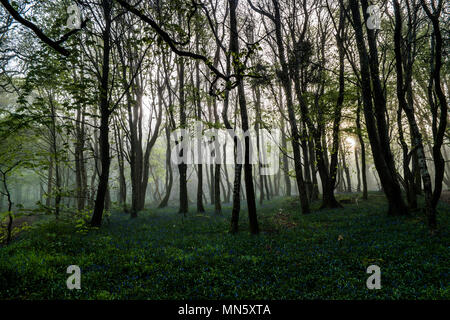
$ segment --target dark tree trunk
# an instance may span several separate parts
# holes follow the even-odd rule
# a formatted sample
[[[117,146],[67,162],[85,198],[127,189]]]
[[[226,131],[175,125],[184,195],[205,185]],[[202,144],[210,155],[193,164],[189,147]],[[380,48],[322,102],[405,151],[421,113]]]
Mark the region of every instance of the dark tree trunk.
[[[361,176],[359,162],[359,158],[358,153],[359,155],[359,149],[355,147],[354,153],[355,157],[355,161],[357,177],[357,185],[356,192],[361,192]]]
[[[283,169],[285,181],[285,186],[286,190],[285,191],[285,195],[289,197],[291,196],[291,182],[289,172],[289,163],[287,153],[287,142],[286,135],[284,131],[284,118],[283,116],[281,117],[282,123],[282,133],[281,137],[282,141],[281,140],[283,152],[282,160],[283,164]]]
[[[432,230],[436,229],[436,208],[432,202],[433,194],[430,174],[429,174],[426,162],[425,153],[421,134],[415,119],[414,110],[411,105],[407,103],[405,96],[406,95],[403,77],[403,68],[401,46],[402,21],[400,5],[398,0],[393,0],[394,2],[395,22],[396,20],[394,37],[397,78],[397,96],[399,101],[399,105],[406,113],[411,130],[411,134],[413,141],[413,147],[417,156],[423,183],[425,198],[425,212],[428,218],[429,225]],[[410,189],[410,193],[416,198],[416,191],[414,187],[414,177],[411,172]]]
[[[226,163],[226,142],[223,147],[224,167],[224,174],[227,186],[227,190],[225,194],[225,202],[228,203],[230,202],[231,188],[231,184],[229,180],[228,171],[228,167]]]
[[[414,185],[415,191],[417,195],[421,195],[422,193],[422,183],[421,178],[419,165],[417,155],[415,152],[412,155],[412,170],[414,177]]]
[[[109,117],[110,115],[108,93],[109,83],[109,73],[110,53],[111,49],[110,44],[111,20],[111,10],[112,4],[110,0],[103,0],[102,5],[105,22],[105,28],[102,33],[103,47],[103,54],[102,71],[99,90],[100,92],[100,142],[99,140],[100,148],[101,169],[96,196],[94,211],[91,221],[91,225],[95,227],[99,227],[101,226],[106,194],[108,185],[110,165],[109,124]]]
[[[378,69],[378,61],[375,35],[373,30],[367,30],[370,52],[369,56],[365,43],[358,0],[349,0],[351,10],[353,19],[353,24],[359,55],[361,74],[361,80],[363,101],[367,130],[372,149],[375,165],[379,175],[381,184],[388,200],[388,215],[407,215],[408,211],[402,196],[400,186],[397,179],[396,171],[390,147],[385,115],[386,109],[386,104],[381,86]],[[366,0],[361,0],[365,19],[369,16],[366,14],[368,5]],[[372,93],[374,98],[372,103]]]
[[[356,120],[357,134],[358,136],[361,153],[361,172],[362,178],[363,194],[362,199],[367,201],[368,197],[367,178],[366,158],[365,145],[362,134],[361,123],[360,112],[361,114],[361,100],[359,96],[358,97],[358,104]]]
[[[119,197],[118,201],[119,203],[122,207],[124,211],[124,212],[128,212],[127,203],[126,205],[127,195],[127,189],[126,180],[124,172],[124,163],[122,158],[121,160],[122,164],[119,168]]]
[[[255,127],[257,147],[258,161],[259,177],[259,181],[260,197],[259,202],[262,206],[265,196],[264,195],[264,186],[263,188],[264,181],[264,177],[261,173],[262,169],[262,165],[260,161],[259,162],[259,157],[261,154],[261,143],[259,129],[262,120],[261,117],[261,93],[259,88],[257,85],[253,87],[253,92],[255,99],[256,119],[255,123]]]
[[[199,61],[197,60],[195,64],[196,84],[195,82],[194,92],[195,99],[197,106],[196,114],[197,116],[197,121],[201,121],[202,117],[202,109],[200,93],[200,74]],[[203,166],[201,162],[197,166],[198,179],[197,188],[197,212],[201,213],[205,212],[203,201]],[[198,155],[201,160],[202,157],[202,146],[203,148],[202,142],[200,142],[197,149]],[[199,36],[197,32],[196,43],[196,47],[198,53],[199,50],[199,40],[198,38]]]
[[[55,107],[53,101],[53,97],[51,93],[48,94],[50,109],[51,117],[50,132],[51,140],[50,138],[51,148],[51,153],[54,165],[55,175],[55,201],[54,205],[55,209],[55,217],[58,219],[60,213],[61,201],[62,200],[61,195],[62,190],[61,181],[61,175],[59,161],[58,139],[57,135],[56,124],[56,112]]]
[[[436,7],[435,5],[432,13],[424,0],[421,0],[421,4],[433,26],[433,32],[431,49],[430,70],[430,80],[428,90],[428,97],[432,114],[432,127],[434,142],[432,151],[435,169],[435,178],[434,189],[430,205],[432,210],[428,216],[428,224],[433,232],[437,227],[436,214],[436,207],[441,195],[442,189],[442,185],[445,169],[445,162],[441,152],[441,148],[443,143],[448,121],[448,108],[446,98],[441,86],[442,51],[443,41],[440,26],[440,15],[443,8],[443,1],[439,0]],[[437,101],[433,102],[433,83],[434,85],[434,93],[437,97]],[[438,106],[440,106],[439,126],[437,123],[438,118]]]
[[[214,169],[214,198],[215,214],[220,214],[222,213],[221,202],[221,194],[220,190],[221,178],[221,165],[220,160],[221,162],[220,156],[218,159],[218,154],[220,154],[220,150],[215,150],[216,153]],[[218,126],[220,125],[220,120],[217,109],[217,104],[216,100],[213,101],[213,105],[214,117],[215,125]],[[216,146],[218,149],[220,146],[218,143]]]
[[[308,146],[310,157],[310,163],[312,178],[313,188],[311,200],[318,200],[319,198],[319,191],[317,178],[316,171],[316,167],[315,162],[316,164],[316,159],[314,150],[315,146],[314,145],[314,141],[310,139],[308,142]]]
[[[2,194],[6,195],[6,197],[8,205],[8,217],[7,234],[5,242],[8,246],[11,240],[13,219],[12,210],[12,208],[13,204],[10,191],[9,190],[7,182],[7,173],[13,169],[13,167],[10,167],[10,168],[4,171],[0,171],[1,176],[2,188],[3,189]]]
[[[124,166],[125,166],[124,154],[121,136],[120,135],[119,127],[116,123],[115,128],[115,140],[117,148],[117,159],[119,167],[119,194],[118,201],[125,213],[128,211],[126,203],[127,188],[126,187],[125,170]]]
[[[402,115],[402,107],[400,103],[399,105],[397,118],[399,137],[400,143],[402,147],[403,155],[403,165],[404,175],[403,182],[409,208],[413,210],[417,209],[417,196],[416,191],[414,187],[414,177],[409,167],[410,161],[410,157],[408,153],[408,147],[405,141],[403,132]]]
[[[48,208],[50,207],[52,203],[53,183],[53,158],[50,154],[49,161],[49,163],[47,179],[47,183],[46,202],[46,207]]]
[[[210,164],[211,165],[208,165],[210,180],[209,179],[210,187],[210,203],[213,204],[215,203],[215,198],[214,200],[215,192],[215,185],[214,180],[215,182],[214,175],[214,165]]]
[[[237,149],[237,138],[234,138],[234,157],[235,161],[234,176],[232,199],[233,203],[232,208],[232,214],[231,219],[230,232],[234,234],[238,232],[239,217],[240,211],[240,193],[241,177],[242,165],[237,163],[236,164],[237,155],[236,157]],[[226,129],[233,130],[228,118],[229,96],[229,90],[225,88],[224,106],[222,112],[222,116]],[[231,68],[230,56],[228,54],[226,67],[227,69],[227,74],[230,74]],[[224,145],[224,161],[226,161],[226,150]],[[228,178],[227,169],[225,165],[226,174]]]
[[[159,208],[163,208],[167,206],[170,196],[173,183],[173,176],[171,160],[171,153],[170,132],[169,125],[166,125],[165,130],[166,138],[167,142],[166,153],[166,186],[165,195],[158,207]]]
[[[352,191],[351,180],[349,167],[348,167],[346,159],[346,154],[344,149],[341,145],[342,167],[346,177],[346,186],[347,192],[351,193]]]
[[[341,114],[344,98],[344,52],[342,38],[344,35],[345,25],[344,12],[341,10],[340,15],[339,25],[336,36],[339,54],[340,69],[339,70],[339,95],[334,109],[333,118],[333,138],[331,156],[331,162],[328,168],[327,148],[325,142],[325,130],[323,110],[318,99],[324,94],[325,79],[321,79],[321,82],[315,97],[315,104],[318,111],[317,129],[309,116],[308,108],[304,97],[302,93],[302,87],[300,83],[299,72],[299,63],[296,58],[294,61],[295,70],[293,77],[296,91],[300,106],[302,117],[314,139],[316,154],[316,160],[320,178],[322,182],[323,198],[321,208],[338,208],[342,207],[335,198],[334,191],[336,180],[339,146],[339,134]],[[325,61],[325,40],[322,36],[320,51],[322,61]],[[303,40],[303,35],[299,40]]]
[[[180,116],[180,129],[186,129],[186,114],[185,93],[184,89],[185,85],[184,80],[184,75],[185,71],[184,64],[184,58],[180,57],[178,62],[179,90]],[[180,198],[180,202],[179,213],[186,215],[188,212],[188,202],[187,179],[187,164],[184,162],[178,165],[180,180],[180,193],[179,191]],[[188,151],[186,150],[180,150],[180,157],[183,157],[183,153]]]
[[[234,70],[237,75],[238,87],[238,92],[239,106],[242,124],[242,131],[247,132],[249,128],[246,99],[243,80],[239,57],[239,42],[237,24],[236,9],[238,4],[238,0],[229,0],[230,12],[230,51],[233,60]],[[256,209],[255,196],[252,173],[252,165],[250,162],[250,137],[245,135],[244,142],[245,153],[244,158],[244,175],[245,185],[250,231],[253,234],[258,234],[259,232]]]
[[[75,126],[76,137],[75,148],[75,160],[76,182],[77,206],[77,210],[81,211],[84,210],[86,199],[86,172],[84,156],[85,142],[84,112],[84,107],[79,106],[77,110],[77,120]]]
[[[221,195],[220,191],[221,175],[221,165],[219,164],[215,164],[214,183],[215,197],[215,214],[221,214]]]
[[[298,129],[293,103],[291,82],[289,76],[289,69],[286,61],[284,45],[282,33],[282,27],[279,4],[277,0],[273,0],[274,10],[274,14],[273,21],[275,25],[276,40],[278,49],[278,56],[281,66],[281,82],[285,91],[289,122],[290,124],[292,135],[292,144],[294,160],[294,166],[296,174],[296,178],[300,201],[302,213],[306,214],[310,212],[309,203],[306,191],[306,189],[303,177],[303,172],[300,153],[300,135]]]

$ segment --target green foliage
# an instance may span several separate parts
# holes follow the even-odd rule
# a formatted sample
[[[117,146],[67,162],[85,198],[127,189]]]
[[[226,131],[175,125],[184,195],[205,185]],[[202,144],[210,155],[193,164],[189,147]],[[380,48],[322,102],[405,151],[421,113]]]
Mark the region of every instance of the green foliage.
[[[370,194],[370,201],[346,206],[343,210],[317,211],[309,215],[301,215],[298,211],[298,200],[294,198],[275,199],[258,209],[262,233],[256,237],[249,234],[246,214],[242,212],[239,235],[228,234],[230,207],[225,207],[223,216],[214,216],[212,207],[208,208],[206,214],[197,215],[193,212],[184,219],[172,208],[144,210],[136,220],[120,212],[113,213],[110,223],[99,229],[90,229],[80,234],[78,226],[71,221],[62,219],[41,224],[21,236],[8,247],[0,248],[0,299],[242,299],[446,299],[450,298],[447,263],[450,257],[448,252],[450,207],[444,204],[439,207],[440,225],[444,227],[437,236],[430,237],[423,217],[401,218],[386,217],[386,202],[381,194]],[[382,290],[368,290],[366,286],[366,268],[373,263],[379,265],[382,271]],[[81,290],[67,290],[66,285],[66,267],[72,264],[81,266]],[[314,203],[316,209],[320,203]]]
[[[89,223],[90,219],[92,216],[92,210],[85,210],[81,211],[77,211],[75,215],[71,218],[74,220],[75,224],[76,232],[82,234],[86,234],[89,230]]]
[[[2,220],[5,222],[1,225],[0,230],[0,244],[2,244],[6,242],[7,238],[7,224],[9,219],[8,214],[8,212],[3,212],[1,213],[0,214],[0,221]],[[11,231],[11,237],[12,239],[16,237],[18,235],[23,232],[31,229],[31,226],[26,222],[17,226],[13,227]]]

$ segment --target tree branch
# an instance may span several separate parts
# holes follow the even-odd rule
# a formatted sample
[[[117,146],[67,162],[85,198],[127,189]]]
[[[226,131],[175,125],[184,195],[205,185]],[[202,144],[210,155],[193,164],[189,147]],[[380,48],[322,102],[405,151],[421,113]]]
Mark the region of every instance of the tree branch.
[[[69,56],[71,52],[60,45],[67,40],[70,36],[74,34],[80,30],[85,26],[87,21],[83,21],[80,29],[74,29],[62,36],[60,40],[55,41],[46,36],[42,30],[37,26],[31,22],[22,17],[19,12],[16,11],[11,5],[8,0],[0,0],[0,2],[3,6],[17,22],[32,30],[36,35],[40,39],[59,53],[65,56]]]

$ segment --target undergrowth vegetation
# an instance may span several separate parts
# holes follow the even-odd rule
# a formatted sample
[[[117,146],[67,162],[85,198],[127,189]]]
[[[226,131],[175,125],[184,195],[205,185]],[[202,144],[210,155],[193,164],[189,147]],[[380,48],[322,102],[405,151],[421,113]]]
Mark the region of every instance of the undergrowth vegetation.
[[[100,229],[87,228],[79,216],[76,220],[66,218],[35,223],[32,229],[22,233],[9,246],[0,248],[0,299],[317,299],[449,299],[449,232],[450,206],[441,202],[439,208],[439,232],[431,238],[422,213],[409,217],[387,217],[384,196],[373,192],[369,200],[347,205],[341,210],[317,210],[319,204],[315,202],[313,214],[303,215],[299,214],[299,204],[297,198],[279,198],[265,203],[258,211],[262,233],[258,236],[249,235],[246,211],[241,211],[240,232],[235,235],[228,233],[231,207],[224,207],[224,215],[216,216],[210,206],[205,214],[198,214],[193,211],[185,218],[172,207],[164,209],[149,208],[134,219],[121,212],[114,212]],[[366,289],[367,267],[374,264],[381,268],[381,290]],[[81,290],[68,290],[66,285],[68,265],[78,265],[81,269]]]

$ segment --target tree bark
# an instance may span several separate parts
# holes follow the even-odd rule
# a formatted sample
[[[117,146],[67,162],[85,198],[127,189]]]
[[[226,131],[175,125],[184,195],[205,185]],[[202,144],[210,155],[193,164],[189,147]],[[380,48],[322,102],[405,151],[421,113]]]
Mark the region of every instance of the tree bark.
[[[436,207],[441,195],[442,189],[442,185],[445,169],[445,162],[442,155],[441,150],[447,128],[448,118],[448,107],[445,95],[441,86],[442,50],[443,42],[440,26],[440,16],[443,6],[443,1],[439,0],[436,7],[435,5],[432,13],[424,0],[421,0],[421,4],[433,26],[433,32],[432,41],[434,41],[431,46],[430,73],[430,80],[428,90],[428,94],[433,121],[432,126],[433,135],[434,139],[434,143],[432,151],[435,169],[435,177],[434,190],[432,195],[431,204],[432,210],[428,216],[428,224],[433,232],[437,226],[436,215]],[[437,101],[433,103],[433,84],[434,86],[434,92],[437,97]],[[438,118],[438,104],[440,108],[439,125],[437,124]],[[419,159],[419,166],[421,164]],[[423,181],[423,173],[422,178]]]
[[[171,160],[171,153],[170,132],[169,125],[165,125],[165,131],[167,143],[166,150],[166,186],[165,195],[158,207],[159,208],[163,208],[167,206],[170,196],[173,183],[173,174]]]
[[[413,143],[413,147],[417,156],[420,170],[422,178],[425,197],[425,212],[428,218],[429,225],[432,230],[436,229],[436,209],[433,205],[433,196],[431,178],[427,167],[422,137],[415,118],[414,110],[411,105],[407,103],[405,95],[406,94],[403,77],[403,68],[401,47],[402,18],[400,5],[398,0],[393,0],[394,4],[395,20],[395,27],[394,36],[397,79],[397,95],[400,107],[405,111],[410,125]],[[411,194],[416,195],[414,187],[414,177],[411,173]]]
[[[297,122],[293,105],[292,90],[292,86],[289,77],[289,69],[286,60],[282,32],[282,27],[278,0],[273,0],[274,9],[274,13],[273,21],[275,25],[276,41],[278,49],[278,56],[281,66],[281,70],[280,79],[285,92],[288,113],[288,117],[291,129],[293,154],[294,158],[294,166],[296,174],[296,178],[302,213],[306,214],[310,212],[309,203],[303,176],[300,152],[300,137],[297,125]]]
[[[102,6],[105,22],[102,34],[103,46],[102,71],[100,81],[100,100],[99,104],[100,110],[100,142],[99,140],[100,149],[101,169],[97,191],[93,215],[91,221],[91,225],[95,227],[101,227],[103,212],[105,204],[105,198],[108,186],[110,163],[109,124],[109,117],[110,115],[108,93],[109,83],[109,71],[111,47],[110,39],[111,37],[111,14],[112,4],[110,0],[102,0]]]
[[[407,215],[408,211],[403,199],[394,164],[387,130],[385,114],[386,110],[386,103],[381,86],[378,69],[378,62],[376,42],[374,31],[367,29],[370,52],[369,57],[365,43],[361,20],[359,3],[355,0],[349,0],[350,8],[352,12],[353,24],[359,55],[361,75],[361,81],[363,101],[367,130],[372,149],[375,165],[379,175],[382,186],[388,200],[388,215]],[[362,0],[362,8],[366,19],[368,18],[367,11],[367,0]],[[372,93],[374,98],[372,103]]]
[[[248,120],[247,107],[242,74],[239,57],[239,45],[237,24],[236,9],[238,4],[238,0],[229,0],[230,20],[230,51],[233,60],[234,70],[237,75],[238,87],[238,94],[239,106],[242,124],[242,129],[244,133],[248,131],[249,127]],[[259,232],[256,209],[255,196],[252,173],[252,165],[250,162],[250,138],[247,134],[245,137],[244,175],[245,185],[250,231],[253,234],[258,234]]]
[[[179,57],[178,64],[179,90],[180,116],[180,129],[186,129],[187,122],[186,121],[186,112],[185,93],[184,88],[185,90],[184,75],[185,71],[184,62],[184,58]],[[187,164],[184,162],[178,165],[180,180],[180,190],[179,194],[180,196],[180,200],[179,213],[182,213],[185,217],[188,212],[188,202],[187,179]],[[183,153],[188,151],[186,150],[180,150],[180,156],[183,157]]]
[[[366,161],[365,143],[363,139],[361,125],[361,120],[360,116],[361,110],[361,100],[359,94],[358,96],[358,103],[356,120],[357,134],[359,142],[361,153],[361,170],[362,180],[363,192],[362,199],[364,200],[368,200],[367,174]]]

